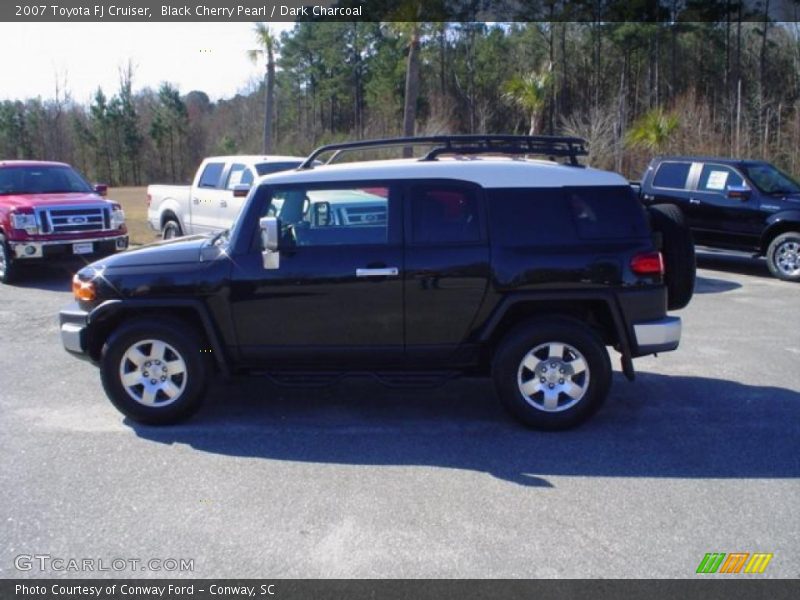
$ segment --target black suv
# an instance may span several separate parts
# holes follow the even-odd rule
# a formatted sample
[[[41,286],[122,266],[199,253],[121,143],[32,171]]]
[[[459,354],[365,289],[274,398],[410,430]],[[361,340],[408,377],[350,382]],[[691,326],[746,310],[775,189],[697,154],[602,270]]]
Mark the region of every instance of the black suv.
[[[609,391],[612,371],[606,345],[621,352],[623,372],[633,379],[633,357],[676,349],[682,322],[666,311],[687,304],[690,294],[673,298],[664,282],[664,263],[656,243],[684,245],[690,240],[666,212],[651,220],[626,180],[618,174],[580,167],[576,156],[586,154],[582,139],[516,136],[441,136],[338,144],[317,149],[298,170],[264,177],[256,183],[230,232],[160,242],[96,262],[79,271],[72,284],[77,303],[59,313],[65,349],[98,363],[105,391],[118,409],[136,421],[158,424],[175,422],[195,412],[212,376],[262,372],[288,381],[358,370],[392,380],[422,372],[427,379],[454,373],[492,374],[501,400],[511,413],[530,426],[555,430],[576,425],[598,409]],[[422,158],[318,165],[320,154],[379,146],[427,148]],[[528,154],[567,158],[566,164],[526,158]],[[694,264],[683,263],[680,282],[693,279]],[[655,236],[649,221],[670,224]]]
[[[653,159],[646,171],[641,182],[642,199],[645,204],[670,203],[681,209],[697,243],[714,247],[752,252],[757,256],[765,256],[771,273],[778,278],[791,281],[800,281],[800,183],[768,162],[719,158],[666,156]]]

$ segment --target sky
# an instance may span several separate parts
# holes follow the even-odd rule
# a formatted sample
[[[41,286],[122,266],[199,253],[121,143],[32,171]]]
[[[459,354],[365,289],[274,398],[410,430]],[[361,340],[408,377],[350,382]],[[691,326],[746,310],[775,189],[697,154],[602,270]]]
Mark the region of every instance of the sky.
[[[195,89],[205,91],[213,101],[234,96],[238,91],[247,89],[252,82],[263,78],[264,64],[254,65],[248,58],[247,51],[257,47],[252,23],[0,23],[0,100],[23,99],[40,96],[44,99],[54,98],[57,79],[64,82],[74,102],[88,103],[99,85],[108,96],[117,92],[119,85],[119,70],[130,59],[134,67],[133,87],[136,92],[145,87],[157,88],[161,82],[168,81],[176,85],[183,95]],[[294,23],[271,23],[273,32],[291,29]]]

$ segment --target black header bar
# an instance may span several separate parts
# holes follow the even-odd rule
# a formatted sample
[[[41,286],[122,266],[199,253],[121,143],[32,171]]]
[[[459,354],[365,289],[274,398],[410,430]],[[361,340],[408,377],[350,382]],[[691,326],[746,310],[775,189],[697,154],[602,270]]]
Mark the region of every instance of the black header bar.
[[[157,0],[3,0],[0,4],[0,20],[14,22],[66,22],[70,21],[97,22],[255,22],[329,21],[492,22],[568,21],[573,22],[696,22],[712,20],[704,2],[684,0],[599,0],[582,2],[563,0],[282,0],[277,2],[262,0],[191,0],[186,2]],[[764,21],[766,7],[770,8],[766,16],[773,21],[800,21],[800,3],[793,0],[744,0],[727,2],[730,12],[725,21]]]

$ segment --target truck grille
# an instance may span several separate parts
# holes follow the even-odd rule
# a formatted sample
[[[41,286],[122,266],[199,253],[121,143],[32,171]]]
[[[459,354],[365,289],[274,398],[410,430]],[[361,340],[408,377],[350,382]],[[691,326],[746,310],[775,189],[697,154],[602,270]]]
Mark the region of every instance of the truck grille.
[[[92,207],[62,208],[55,207],[39,210],[40,232],[45,233],[75,233],[97,231],[110,229],[110,216],[109,209],[104,207]]]

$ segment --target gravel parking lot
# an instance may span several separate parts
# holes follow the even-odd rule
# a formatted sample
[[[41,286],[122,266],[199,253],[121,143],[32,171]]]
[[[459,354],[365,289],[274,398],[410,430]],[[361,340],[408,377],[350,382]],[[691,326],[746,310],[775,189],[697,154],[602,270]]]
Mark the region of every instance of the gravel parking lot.
[[[797,324],[800,287],[772,279],[761,261],[702,250],[696,297],[684,312],[684,336],[678,352],[636,360],[638,379],[629,385],[617,370],[610,400],[594,419],[578,430],[548,434],[524,430],[501,413],[488,380],[457,381],[431,390],[387,390],[368,380],[348,380],[330,389],[283,388],[256,378],[215,387],[203,412],[186,426],[147,428],[124,420],[105,398],[96,368],[67,356],[60,343],[55,315],[70,298],[67,268],[32,269],[17,286],[0,288],[0,515],[0,576],[94,576],[86,573],[15,569],[15,556],[39,554],[68,559],[193,559],[193,571],[127,570],[93,573],[97,576],[294,577],[691,577],[706,552],[774,552],[764,577],[800,577],[800,329]]]

